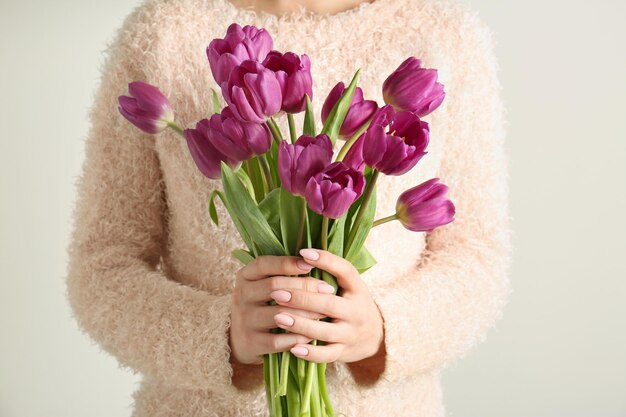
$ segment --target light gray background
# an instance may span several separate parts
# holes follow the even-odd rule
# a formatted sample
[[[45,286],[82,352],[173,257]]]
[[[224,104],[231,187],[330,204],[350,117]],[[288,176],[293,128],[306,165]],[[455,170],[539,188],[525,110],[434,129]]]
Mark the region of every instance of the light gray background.
[[[509,122],[507,150],[511,159],[511,192],[516,251],[512,278],[514,293],[502,320],[481,346],[444,374],[444,397],[449,416],[514,417],[626,417],[626,244],[626,143],[626,24],[625,1],[540,0],[510,1],[469,0],[495,32]],[[83,158],[82,140],[88,129],[87,113],[97,86],[103,48],[128,13],[141,1],[0,1],[0,105],[1,139],[0,270],[3,284],[0,294],[0,417],[130,416],[131,394],[139,377],[117,368],[116,361],[91,344],[76,328],[63,295],[70,214],[75,195],[73,185]]]

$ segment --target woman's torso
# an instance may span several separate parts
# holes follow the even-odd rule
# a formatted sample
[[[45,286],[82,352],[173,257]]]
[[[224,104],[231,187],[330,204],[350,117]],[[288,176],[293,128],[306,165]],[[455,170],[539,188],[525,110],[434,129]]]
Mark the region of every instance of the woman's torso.
[[[378,0],[330,17],[298,15],[279,19],[274,16],[238,9],[226,0],[152,1],[155,27],[145,64],[146,81],[158,86],[170,99],[179,125],[192,128],[197,121],[211,115],[211,88],[216,88],[204,50],[212,38],[223,37],[230,22],[265,27],[274,38],[274,49],[310,55],[312,65],[314,106],[317,126],[321,125],[320,112],[325,96],[338,81],[349,82],[355,71],[361,67],[360,85],[366,98],[383,104],[381,87],[385,78],[408,56],[417,56],[426,66],[438,68],[440,80],[445,86],[449,62],[441,43],[436,18],[440,7],[425,0]],[[167,234],[161,266],[170,278],[215,294],[231,292],[236,272],[242,265],[231,256],[231,251],[244,246],[225,209],[218,203],[219,227],[212,223],[208,213],[208,199],[212,190],[220,187],[220,181],[205,178],[196,167],[183,140],[173,132],[168,131],[156,136],[156,148],[160,159],[167,200]],[[394,414],[387,413],[395,399],[415,398],[421,405],[418,410],[430,410],[428,416],[441,413],[438,375],[420,375],[407,386],[392,386],[382,382],[371,388],[356,385],[345,365],[334,363],[327,367],[328,388],[350,416],[385,415],[418,415],[404,408]],[[372,229],[365,244],[379,263],[362,275],[368,285],[382,286],[415,265],[425,245],[425,234],[407,231],[396,221]],[[380,177],[378,184],[377,218],[393,214],[398,194],[406,189],[434,176],[440,163],[438,139],[446,134],[446,125],[436,122],[445,118],[445,105],[425,119],[431,124],[431,139],[427,155],[407,174],[401,177]],[[161,413],[157,404],[166,395],[172,404],[194,404],[198,411],[206,403],[218,408],[227,400],[214,398],[208,393],[191,393],[168,388],[153,381],[145,380],[137,394],[136,416],[177,415],[174,411]],[[249,393],[249,405],[237,405],[239,414],[222,411],[199,415],[240,416],[265,415],[264,390]],[[286,120],[278,120],[283,132],[287,132]],[[191,408],[179,415],[196,415]],[[343,141],[337,141],[335,155]],[[296,121],[301,122],[302,115],[296,115]]]

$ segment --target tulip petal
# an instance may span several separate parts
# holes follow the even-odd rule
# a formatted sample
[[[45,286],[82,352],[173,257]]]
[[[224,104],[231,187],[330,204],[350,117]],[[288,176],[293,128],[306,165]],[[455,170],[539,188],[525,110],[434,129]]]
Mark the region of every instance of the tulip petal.
[[[232,91],[232,97],[231,102],[228,103],[231,108],[233,112],[240,120],[258,123],[263,123],[264,119],[258,116],[252,107],[245,93],[244,89],[238,86],[233,86]]]

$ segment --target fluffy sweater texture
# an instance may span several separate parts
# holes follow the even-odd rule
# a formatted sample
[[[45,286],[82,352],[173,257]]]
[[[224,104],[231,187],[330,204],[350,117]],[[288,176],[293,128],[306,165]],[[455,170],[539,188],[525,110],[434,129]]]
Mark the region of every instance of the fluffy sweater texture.
[[[437,175],[450,188],[449,195],[456,205],[456,221],[428,233],[409,232],[396,221],[373,228],[365,243],[379,263],[362,275],[383,315],[386,351],[383,362],[365,368],[338,362],[327,365],[327,382],[334,409],[350,417],[387,416],[444,416],[440,372],[479,343],[498,320],[509,295],[509,270],[512,250],[508,203],[507,159],[504,151],[505,117],[492,31],[469,6],[453,0],[376,0],[335,15],[319,15],[305,11],[279,16],[237,8],[227,0],[146,0],[128,16],[107,49],[100,85],[90,112],[91,127],[87,137],[82,175],[78,179],[72,238],[68,248],[67,295],[79,327],[122,365],[144,376],[133,398],[133,417],[190,416],[248,417],[268,415],[261,366],[232,368],[228,341],[232,287],[240,263],[230,256],[232,249],[244,247],[225,209],[218,204],[219,228],[209,221],[208,196],[221,182],[204,177],[194,164],[184,141],[170,129],[156,136],[145,134],[125,120],[117,110],[117,96],[127,93],[127,83],[138,79],[158,86],[171,101],[179,124],[190,127],[211,113],[211,87],[216,88],[204,50],[211,39],[224,36],[229,23],[252,24],[270,31],[276,50],[306,53],[311,57],[317,125],[324,98],[337,81],[348,82],[357,68],[362,68],[360,83],[366,97],[382,103],[382,81],[408,56],[420,57],[425,67],[436,68],[448,95],[440,108],[426,118],[432,131],[428,153],[409,173],[398,177],[379,176],[377,218],[392,214],[400,192]],[[286,133],[287,120],[278,121]]]

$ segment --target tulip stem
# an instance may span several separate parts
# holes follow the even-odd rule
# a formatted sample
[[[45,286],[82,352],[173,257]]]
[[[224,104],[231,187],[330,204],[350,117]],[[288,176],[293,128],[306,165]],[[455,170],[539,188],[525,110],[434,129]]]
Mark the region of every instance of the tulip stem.
[[[270,168],[265,154],[261,154],[258,158],[266,179],[268,187],[268,192],[273,190],[275,187],[272,177]]]
[[[321,241],[321,249],[326,250],[327,250],[328,246],[328,228],[329,218],[325,216],[324,215],[322,220]]]
[[[184,138],[185,138],[184,129],[183,129],[174,122],[168,122],[167,125],[169,127],[172,129]]]
[[[278,145],[283,139],[283,137],[279,127],[275,120],[271,116],[268,120],[267,118],[267,123],[268,127],[269,127],[274,139],[277,143]]]
[[[359,207],[358,212],[350,230],[349,236],[343,253],[348,253],[355,237],[370,199],[376,183],[378,177],[379,171],[373,168],[371,179],[367,184],[364,193],[362,202]]]
[[[295,123],[294,115],[290,113],[289,112],[287,116],[288,118],[288,122],[289,126],[290,136],[292,144],[296,142],[297,138],[296,128]]]
[[[337,156],[336,161],[342,161],[346,155],[349,150],[360,137],[368,128],[373,118],[374,117],[370,117],[350,138],[347,142],[344,143]]]
[[[296,249],[295,254],[299,253],[300,249],[302,248],[304,236],[305,227],[307,211],[307,205],[306,201],[304,197],[299,197],[301,201],[300,218],[300,223],[297,241]]]
[[[378,219],[374,221],[372,227],[374,227],[384,223],[398,219],[398,217],[397,213],[393,213],[395,214],[382,218]]]

